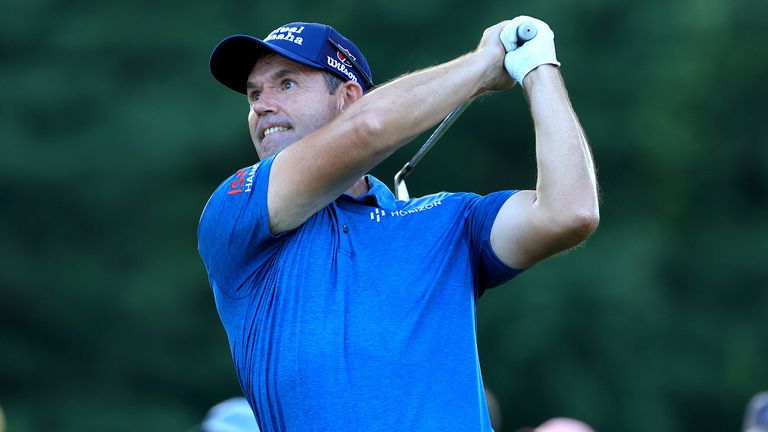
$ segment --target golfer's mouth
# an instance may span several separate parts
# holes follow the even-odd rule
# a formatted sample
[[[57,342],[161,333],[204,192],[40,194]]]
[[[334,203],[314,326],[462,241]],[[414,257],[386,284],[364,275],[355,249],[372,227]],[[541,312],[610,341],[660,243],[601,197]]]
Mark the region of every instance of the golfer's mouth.
[[[290,129],[290,127],[280,126],[273,126],[275,127],[270,127],[264,130],[262,139],[263,139],[272,134],[281,132],[286,131]]]

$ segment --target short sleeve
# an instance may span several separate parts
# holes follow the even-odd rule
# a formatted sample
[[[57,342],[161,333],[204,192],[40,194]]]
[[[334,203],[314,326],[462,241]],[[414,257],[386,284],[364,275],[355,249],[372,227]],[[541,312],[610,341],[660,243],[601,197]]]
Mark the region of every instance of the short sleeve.
[[[508,198],[518,191],[500,191],[485,196],[473,195],[466,206],[466,229],[469,236],[473,268],[475,273],[475,284],[477,291],[477,297],[481,296],[486,289],[495,287],[513,278],[523,271],[523,269],[514,269],[505,264],[493,251],[490,240],[490,235],[493,224],[499,211]]]
[[[204,208],[198,228],[198,250],[205,265],[212,287],[231,297],[242,297],[248,294],[250,287],[247,281],[274,256],[282,235],[276,236],[272,235],[269,229],[267,202],[267,190],[273,158],[268,158],[252,166],[241,169],[221,184],[215,191]]]

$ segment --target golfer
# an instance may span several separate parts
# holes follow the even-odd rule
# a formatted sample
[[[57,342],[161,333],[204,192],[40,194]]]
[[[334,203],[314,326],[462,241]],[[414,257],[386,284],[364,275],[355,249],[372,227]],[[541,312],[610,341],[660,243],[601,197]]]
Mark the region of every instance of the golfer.
[[[262,39],[241,35],[227,37],[214,48],[210,62],[213,77],[247,99],[248,128],[260,162],[237,171],[217,188],[203,210],[198,233],[199,249],[229,343],[240,384],[262,431],[491,431],[476,347],[476,301],[486,290],[508,280],[543,259],[582,242],[596,229],[599,217],[596,179],[588,143],[569,101],[558,68],[552,30],[543,22],[525,16],[486,28],[476,49],[448,63],[411,73],[375,88],[369,65],[358,46],[328,25],[298,22],[279,27]],[[367,173],[404,144],[437,123],[460,104],[485,93],[510,89],[520,83],[529,101],[535,129],[538,176],[535,190],[501,191],[482,196],[472,193],[440,193],[406,201],[396,200],[386,185]],[[483,148],[485,131],[503,129],[504,124],[477,123],[475,141],[465,143],[465,153]],[[537,36],[521,45],[514,30],[523,23],[535,25]],[[509,130],[509,146],[526,146]]]

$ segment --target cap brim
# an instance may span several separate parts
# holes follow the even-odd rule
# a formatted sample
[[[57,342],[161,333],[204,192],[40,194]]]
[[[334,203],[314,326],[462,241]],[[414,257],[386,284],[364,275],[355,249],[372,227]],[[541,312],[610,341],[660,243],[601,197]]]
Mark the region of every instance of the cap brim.
[[[213,50],[210,60],[210,69],[213,76],[220,82],[229,88],[243,94],[247,94],[246,85],[248,78],[257,60],[264,55],[270,53],[275,53],[292,60],[314,68],[322,69],[322,65],[306,59],[282,48],[266,43],[259,39],[246,35],[235,35],[222,40]]]

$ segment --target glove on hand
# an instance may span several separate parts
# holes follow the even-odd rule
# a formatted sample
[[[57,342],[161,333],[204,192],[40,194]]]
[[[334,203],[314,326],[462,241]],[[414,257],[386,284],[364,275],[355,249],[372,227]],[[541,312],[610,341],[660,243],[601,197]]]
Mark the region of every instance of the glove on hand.
[[[526,16],[517,16],[501,31],[500,38],[507,52],[504,61],[505,68],[512,77],[522,85],[525,77],[530,71],[542,64],[560,65],[556,58],[554,42],[554,33],[547,24],[540,20]],[[534,25],[537,30],[536,36],[518,46],[519,40],[517,32],[518,27],[524,24]]]

